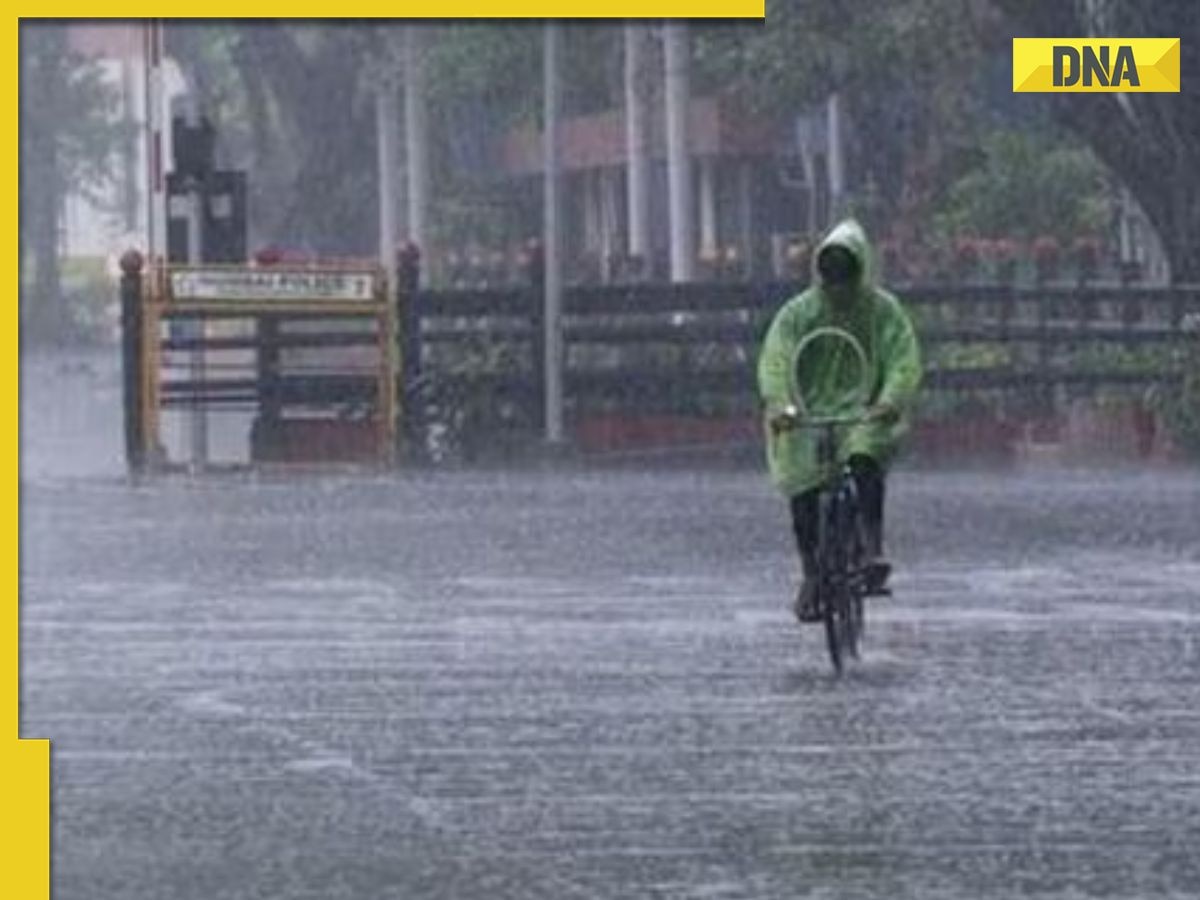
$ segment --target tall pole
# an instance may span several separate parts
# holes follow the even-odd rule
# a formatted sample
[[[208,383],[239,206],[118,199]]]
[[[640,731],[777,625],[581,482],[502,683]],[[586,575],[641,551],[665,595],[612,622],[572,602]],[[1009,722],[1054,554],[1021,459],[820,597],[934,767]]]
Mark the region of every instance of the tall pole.
[[[646,263],[649,255],[649,188],[650,182],[648,76],[646,57],[647,33],[644,25],[628,21],[624,27],[624,70],[627,158],[628,234],[628,254]]]
[[[615,236],[618,230],[618,187],[616,178],[618,170],[605,168],[599,172],[600,192],[600,233],[601,277],[602,283],[610,283],[614,277],[613,266]]]
[[[752,279],[756,273],[754,202],[754,171],[750,161],[743,160],[738,163],[737,174],[738,222],[740,250],[742,255],[744,277]]]
[[[196,173],[189,176],[187,242],[187,258],[189,265],[198,266],[204,262],[204,186]],[[209,447],[207,414],[200,400],[196,400],[190,412],[189,423],[189,432],[192,466],[198,470],[208,463]],[[201,118],[198,85],[193,81],[188,93],[185,108],[187,125],[191,134],[200,134]],[[189,371],[197,396],[206,378],[206,363],[204,347],[198,347],[190,353]],[[203,341],[207,331],[204,319],[198,319],[191,327],[193,337]]]
[[[395,87],[389,74],[381,80],[376,93],[376,116],[378,159],[379,231],[379,263],[387,275],[388,287],[394,301],[396,286],[397,218],[396,185],[397,154],[396,139],[397,109]]]
[[[152,278],[154,268],[166,254],[166,197],[165,193],[163,125],[164,102],[162,66],[163,60],[163,25],[160,19],[148,19],[143,26],[144,103],[146,180],[145,189],[148,258]]]
[[[398,254],[396,176],[397,172],[397,95],[391,67],[380,78],[376,91],[375,103],[377,138],[378,188],[379,206],[379,261],[386,278],[386,301],[388,309],[398,313],[396,321],[402,332],[402,345],[403,385],[409,385],[408,373],[412,372],[416,353],[410,358],[411,342],[415,336],[411,332],[411,296],[406,296],[403,308],[398,306],[400,294]],[[396,346],[396,335],[388,333],[383,338],[387,343],[381,361],[386,369],[390,353]],[[394,393],[389,403],[381,395],[382,417],[386,423],[396,406]]]
[[[544,29],[544,244],[545,276],[543,325],[544,329],[544,404],[545,437],[549,444],[560,444],[563,439],[563,407],[561,317],[562,295],[561,201],[560,192],[560,81],[561,27],[556,21],[547,20]]]
[[[717,174],[715,158],[706,156],[699,160],[700,182],[700,255],[710,260],[715,259],[717,251]]]
[[[664,27],[668,184],[670,216],[670,246],[671,278],[673,282],[694,281],[695,235],[693,216],[692,176],[688,146],[688,119],[690,103],[690,50],[688,24],[684,21],[670,21]]]
[[[429,189],[429,153],[427,101],[425,82],[424,42],[421,26],[409,24],[404,29],[404,101],[406,156],[408,175],[408,216],[409,238],[429,260],[427,217]]]
[[[845,186],[844,181],[844,155],[842,135],[842,115],[840,95],[836,91],[829,95],[827,106],[827,146],[829,201],[829,212],[830,224],[834,223],[845,214],[844,201]]]

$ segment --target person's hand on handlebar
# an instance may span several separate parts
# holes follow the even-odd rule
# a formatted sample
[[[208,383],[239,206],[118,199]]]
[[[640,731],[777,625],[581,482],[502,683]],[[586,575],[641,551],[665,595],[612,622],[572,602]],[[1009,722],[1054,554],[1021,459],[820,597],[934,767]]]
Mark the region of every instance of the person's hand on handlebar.
[[[803,418],[799,409],[793,405],[788,405],[770,417],[769,424],[773,433],[777,435],[797,427]]]
[[[867,421],[891,424],[897,421],[900,416],[900,412],[898,408],[890,403],[885,402],[872,405],[867,409],[865,417]]]

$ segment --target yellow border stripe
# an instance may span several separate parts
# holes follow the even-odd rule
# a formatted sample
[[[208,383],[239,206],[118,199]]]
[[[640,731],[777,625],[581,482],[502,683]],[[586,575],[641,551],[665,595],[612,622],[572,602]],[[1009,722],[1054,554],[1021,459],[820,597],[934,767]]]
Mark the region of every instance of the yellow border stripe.
[[[8,239],[11,276],[18,289],[8,300],[3,331],[5,452],[5,503],[10,523],[4,549],[4,563],[10,587],[6,596],[3,676],[0,688],[3,694],[3,713],[12,731],[0,741],[0,788],[5,802],[2,832],[3,856],[0,860],[5,898],[40,898],[49,897],[49,742],[44,740],[19,740],[18,696],[19,688],[19,432],[19,313],[16,298],[19,291],[19,255],[16,217],[10,213]],[[7,118],[12,130],[6,144],[10,174],[16,170],[19,143],[16,139],[18,102],[19,42],[19,28],[9,31],[9,65],[5,67],[4,97],[11,106]],[[11,174],[4,193],[6,208],[17,211],[17,180]]]
[[[372,2],[348,3],[331,10],[330,5],[306,2],[254,4],[254,15],[290,18],[392,18],[402,8],[405,18],[452,19],[476,18],[495,19],[581,19],[668,18],[691,19],[716,18],[764,18],[766,0],[608,0],[574,0],[445,0],[438,2],[416,0],[401,6]],[[120,15],[98,15],[94,5],[77,3],[54,4],[52,13],[41,11],[37,17],[122,18],[162,17],[164,11],[162,3],[142,3],[123,6]],[[188,12],[191,18],[235,18],[246,13],[246,5],[228,2],[219,2]]]

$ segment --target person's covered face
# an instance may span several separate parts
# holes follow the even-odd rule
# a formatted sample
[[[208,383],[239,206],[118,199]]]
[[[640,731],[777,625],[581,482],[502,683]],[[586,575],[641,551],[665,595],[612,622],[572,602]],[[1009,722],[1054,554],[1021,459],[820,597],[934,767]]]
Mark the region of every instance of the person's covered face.
[[[834,245],[823,249],[818,256],[817,267],[822,283],[831,297],[836,300],[848,299],[854,295],[861,273],[861,268],[856,256],[846,247]]]

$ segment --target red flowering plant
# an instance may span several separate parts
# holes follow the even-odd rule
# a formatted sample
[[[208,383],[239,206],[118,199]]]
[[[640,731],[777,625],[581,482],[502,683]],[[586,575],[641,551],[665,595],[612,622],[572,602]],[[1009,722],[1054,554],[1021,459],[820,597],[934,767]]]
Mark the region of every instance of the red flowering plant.
[[[1081,284],[1095,279],[1098,273],[1102,251],[1102,243],[1098,237],[1085,235],[1077,238],[1073,245],[1076,273]]]
[[[910,245],[908,253],[908,269],[915,279],[921,281],[929,280],[939,283],[946,283],[960,278],[957,250],[957,242],[943,237],[931,236],[919,240]]]
[[[957,277],[964,280],[969,279],[977,274],[986,242],[980,239],[972,237],[960,237],[954,243],[953,247],[954,271]]]
[[[1039,283],[1044,283],[1054,278],[1059,268],[1062,248],[1057,238],[1051,235],[1040,235],[1031,243],[1031,250],[1036,278]]]
[[[1020,249],[1019,242],[1011,238],[1003,237],[989,242],[988,255],[991,259],[994,275],[999,282],[1010,285],[1015,279]]]

